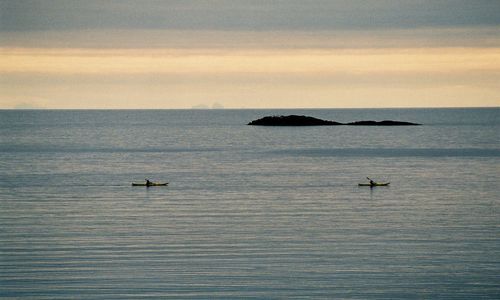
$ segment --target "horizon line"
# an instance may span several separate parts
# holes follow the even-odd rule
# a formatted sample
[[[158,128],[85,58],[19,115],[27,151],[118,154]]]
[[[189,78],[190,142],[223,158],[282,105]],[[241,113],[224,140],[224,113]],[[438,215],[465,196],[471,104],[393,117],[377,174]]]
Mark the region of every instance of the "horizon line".
[[[95,110],[93,111],[118,110],[189,110],[200,111],[245,110],[332,110],[339,109],[337,110],[375,109],[373,110],[380,109],[477,109],[500,108],[500,105],[496,106],[455,106],[417,107],[419,106],[411,107],[322,107],[310,108],[306,107],[296,108],[276,107],[272,108],[199,108],[0,108],[0,111],[23,111],[46,110],[75,111],[77,110],[86,111]]]

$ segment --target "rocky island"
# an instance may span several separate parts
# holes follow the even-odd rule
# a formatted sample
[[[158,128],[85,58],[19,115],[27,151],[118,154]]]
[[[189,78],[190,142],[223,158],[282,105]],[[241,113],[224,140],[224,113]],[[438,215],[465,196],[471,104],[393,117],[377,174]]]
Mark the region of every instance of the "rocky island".
[[[267,116],[257,120],[253,121],[247,124],[250,125],[273,126],[323,126],[342,125],[342,123],[331,121],[324,120],[308,116],[290,115],[288,116]]]
[[[249,125],[268,126],[331,126],[342,125],[365,126],[401,126],[418,125],[422,125],[420,124],[400,121],[385,120],[383,121],[359,121],[347,123],[343,123],[332,121],[324,120],[308,116],[289,115],[287,116],[267,116],[253,121],[247,124]]]

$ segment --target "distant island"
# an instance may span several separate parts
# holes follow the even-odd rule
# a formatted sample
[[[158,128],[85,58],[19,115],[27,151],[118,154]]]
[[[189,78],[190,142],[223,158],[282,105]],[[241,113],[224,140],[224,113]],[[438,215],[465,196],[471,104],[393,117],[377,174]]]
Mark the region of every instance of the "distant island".
[[[334,121],[324,120],[308,116],[290,115],[286,116],[267,116],[250,122],[246,125],[269,126],[334,126],[341,125],[364,126],[410,126],[421,125],[421,124],[399,121],[386,120],[382,121],[358,121],[347,123],[342,123]]]

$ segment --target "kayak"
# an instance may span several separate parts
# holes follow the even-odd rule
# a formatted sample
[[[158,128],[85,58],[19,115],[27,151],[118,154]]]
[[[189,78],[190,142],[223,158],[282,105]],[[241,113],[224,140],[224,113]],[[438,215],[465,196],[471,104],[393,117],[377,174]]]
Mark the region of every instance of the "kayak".
[[[368,183],[360,183],[357,185],[362,186],[371,186],[369,187],[378,186],[387,186],[391,183],[388,182],[386,183],[376,183],[372,184]]]
[[[148,184],[144,183],[132,183],[132,186],[147,186],[145,187],[154,186],[166,186],[168,185],[168,181],[167,183],[152,183]]]

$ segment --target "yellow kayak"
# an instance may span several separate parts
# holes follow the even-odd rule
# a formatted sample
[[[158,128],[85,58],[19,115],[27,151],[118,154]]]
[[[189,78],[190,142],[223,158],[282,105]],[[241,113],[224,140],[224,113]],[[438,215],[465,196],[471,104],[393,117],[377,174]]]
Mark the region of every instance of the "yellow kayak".
[[[147,187],[154,186],[166,186],[168,185],[168,181],[167,183],[148,183],[150,184],[144,183],[132,183],[132,186],[143,186]]]
[[[362,186],[371,186],[369,187],[378,186],[387,186],[391,183],[388,182],[386,183],[376,183],[372,184],[368,183],[360,183],[357,185]]]

